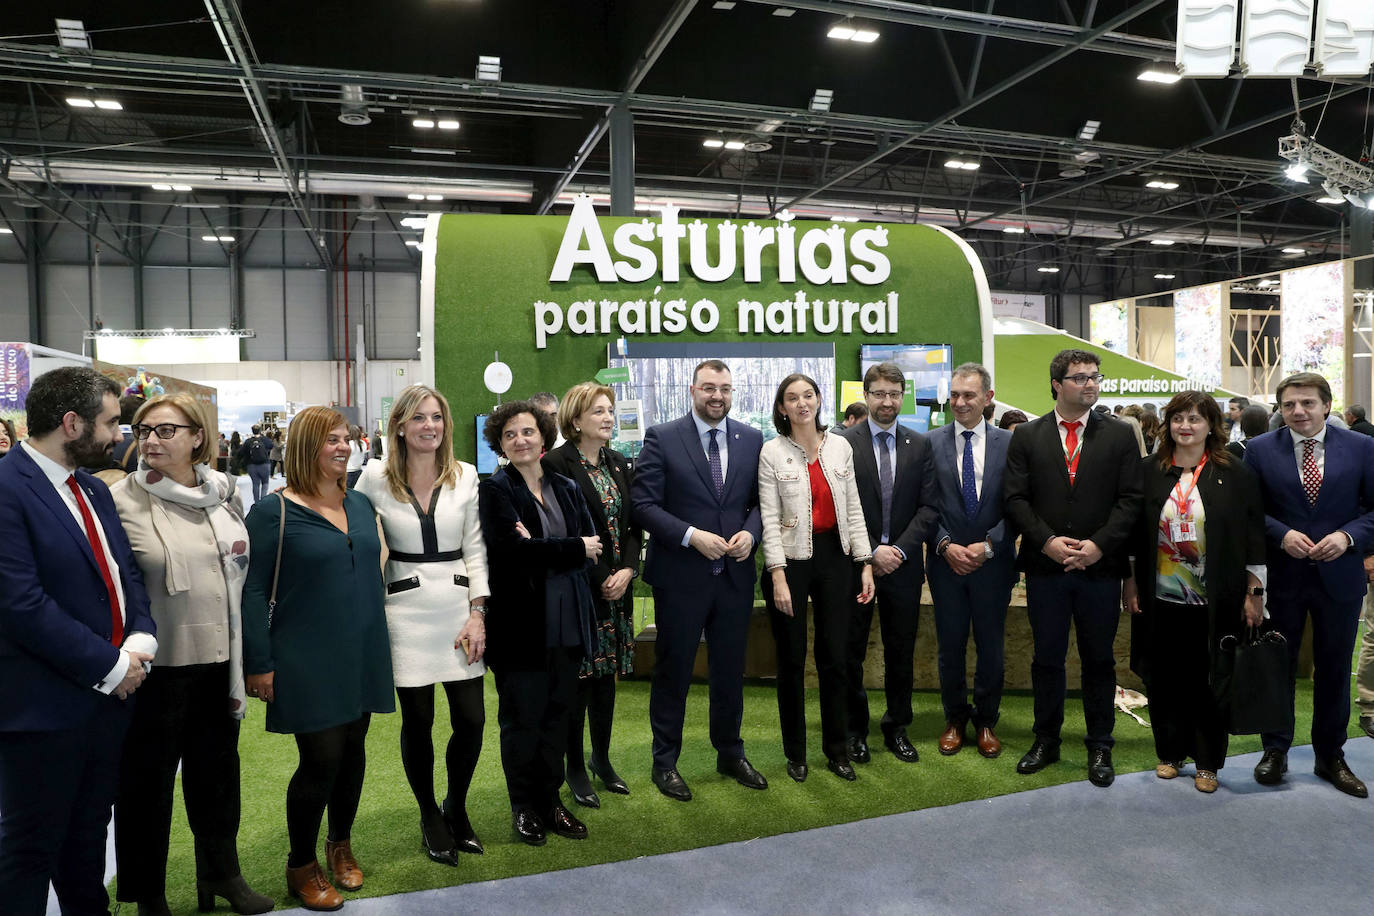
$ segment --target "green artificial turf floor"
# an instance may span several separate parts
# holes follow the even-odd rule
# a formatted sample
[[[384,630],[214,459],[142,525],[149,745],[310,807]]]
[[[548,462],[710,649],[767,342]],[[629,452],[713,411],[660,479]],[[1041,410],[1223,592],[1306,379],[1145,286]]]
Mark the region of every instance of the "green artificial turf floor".
[[[778,731],[775,692],[770,683],[746,684],[743,734],[749,759],[770,779],[767,791],[748,790],[717,774],[707,734],[706,686],[694,685],[689,698],[683,753],[678,766],[696,796],[691,803],[673,802],[656,791],[649,778],[648,681],[620,683],[611,760],[632,790],[628,797],[600,791],[601,810],[575,807],[565,787],[564,800],[589,827],[589,839],[575,842],[551,835],[545,848],[531,848],[514,840],[499,753],[495,689],[487,678],[485,743],[468,802],[472,821],[487,850],[484,856],[463,856],[458,869],[431,863],[422,852],[417,810],[402,771],[399,750],[399,714],[373,716],[369,737],[366,780],[352,841],[366,878],[361,896],[385,895],[621,860],[760,837],[1078,781],[1085,792],[1098,791],[1087,784],[1081,703],[1073,693],[1067,702],[1062,762],[1030,778],[1014,773],[1015,763],[1031,743],[1031,696],[1024,690],[1005,695],[998,733],[1005,745],[1001,757],[988,761],[969,748],[952,757],[940,757],[935,742],[944,725],[937,691],[922,691],[914,698],[917,714],[909,733],[921,756],[917,764],[900,763],[874,738],[872,763],[857,766],[859,780],[849,784],[826,772],[820,751],[817,691],[808,690],[808,722],[812,772],[805,784],[788,779]],[[241,735],[243,813],[239,841],[242,870],[250,885],[288,905],[283,872],[288,848],[284,816],[284,791],[297,759],[292,737],[264,733],[261,710],[255,705]],[[192,843],[178,789],[169,860],[167,896],[174,913],[195,910]],[[1151,769],[1156,764],[1150,730],[1118,712],[1114,758],[1119,773]],[[1307,743],[1311,716],[1311,682],[1298,682],[1296,743]],[[1232,755],[1260,749],[1259,738],[1232,738]],[[1251,779],[1249,771],[1222,770],[1221,783]],[[882,691],[869,691],[876,716],[881,713]],[[439,761],[446,737],[436,725]],[[436,723],[447,723],[446,709],[436,710]]]

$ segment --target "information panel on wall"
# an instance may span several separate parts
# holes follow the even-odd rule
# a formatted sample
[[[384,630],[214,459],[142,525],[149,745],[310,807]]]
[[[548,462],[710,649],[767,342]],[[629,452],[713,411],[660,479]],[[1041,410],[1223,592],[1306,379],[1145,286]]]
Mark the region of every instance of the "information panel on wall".
[[[1174,295],[1174,370],[1203,389],[1217,388],[1222,382],[1222,284],[1212,284],[1178,291]]]
[[[1346,263],[1338,261],[1281,272],[1280,339],[1283,375],[1304,371],[1320,372],[1330,384],[1335,403],[1344,406],[1345,382]]]

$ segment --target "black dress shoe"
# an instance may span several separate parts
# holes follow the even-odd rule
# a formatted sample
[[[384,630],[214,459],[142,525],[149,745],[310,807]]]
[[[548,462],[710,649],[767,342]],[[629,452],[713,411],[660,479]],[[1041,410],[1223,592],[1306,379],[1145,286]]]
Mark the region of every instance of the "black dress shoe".
[[[421,840],[430,861],[456,868],[459,864],[457,852],[454,847],[452,835],[447,829],[440,831],[445,835],[431,837],[422,818],[421,825]]]
[[[1265,751],[1260,762],[1256,766],[1253,771],[1255,780],[1260,784],[1269,786],[1281,784],[1283,776],[1288,770],[1288,766],[1286,752],[1272,749]]]
[[[603,762],[593,756],[587,760],[587,769],[601,780],[607,791],[617,794],[629,794],[628,786],[612,767],[609,762]]]
[[[532,809],[522,808],[513,813],[513,829],[518,839],[531,846],[543,846],[546,842],[546,832],[544,823]]]
[[[556,802],[553,806],[547,821],[548,829],[557,835],[570,839],[580,840],[588,838],[588,828],[579,820],[560,802]]]
[[[1317,758],[1315,763],[1314,772],[1318,777],[1329,782],[1342,792],[1358,798],[1368,798],[1368,791],[1366,785],[1357,777],[1352,772],[1343,758],[1327,761]]]
[[[740,758],[718,759],[717,772],[734,779],[742,785],[748,788],[761,790],[767,788],[767,779],[751,765],[745,756]]]
[[[865,737],[853,737],[849,739],[847,750],[847,755],[850,761],[860,763],[868,763],[871,759],[871,755]]]
[[[582,806],[592,808],[600,808],[600,800],[593,788],[585,769],[575,771],[570,769],[566,773],[566,782],[575,802]]]
[[[919,758],[918,753],[909,740],[904,730],[899,730],[884,738],[885,747],[893,753],[899,760],[909,763],[917,762]]]
[[[803,762],[788,760],[786,768],[787,775],[796,782],[800,783],[805,781],[809,772],[807,764]]]
[[[847,781],[855,781],[857,777],[856,773],[852,765],[848,759],[840,758],[830,758],[827,762],[827,769],[837,776]]]
[[[1058,747],[1052,747],[1045,742],[1037,739],[1028,751],[1018,762],[1016,768],[1017,772],[1023,775],[1028,775],[1036,773],[1053,763],[1059,761],[1060,755]]]
[[[1097,747],[1089,750],[1089,761],[1088,768],[1089,780],[1094,786],[1107,787],[1113,783],[1115,774],[1112,762],[1111,749],[1103,747]]]
[[[449,800],[445,799],[441,806],[441,811],[453,837],[457,851],[469,854],[484,855],[484,847],[471,825],[465,810],[457,811],[450,804]]]
[[[1368,737],[1374,738],[1374,716],[1362,715],[1359,719],[1359,726]]]
[[[672,799],[685,802],[692,800],[692,794],[686,783],[675,768],[661,769],[654,767],[651,774],[653,782],[662,794]]]

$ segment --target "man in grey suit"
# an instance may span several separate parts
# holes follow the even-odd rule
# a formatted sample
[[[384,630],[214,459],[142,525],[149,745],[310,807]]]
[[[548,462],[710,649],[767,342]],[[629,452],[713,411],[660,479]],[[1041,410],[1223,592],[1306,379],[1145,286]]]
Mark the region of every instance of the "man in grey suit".
[[[1002,747],[994,731],[998,718],[1004,671],[1004,629],[1011,589],[1016,579],[1013,526],[1002,516],[1002,479],[1011,432],[993,427],[983,416],[994,395],[990,373],[982,364],[964,363],[953,371],[950,396],[955,422],[935,430],[928,437],[934,457],[939,524],[930,537],[929,577],[937,633],[939,674],[946,726],[937,746],[942,755],[955,755],[967,741],[966,727],[972,718],[979,753],[986,758],[998,757]],[[977,660],[970,706],[966,682],[965,659],[970,627],[976,644]]]
[[[859,763],[872,759],[867,744],[870,720],[863,674],[874,604],[879,614],[883,648],[886,709],[880,721],[885,746],[902,762],[917,762],[918,756],[905,731],[913,720],[912,702],[915,646],[924,573],[922,544],[928,537],[938,516],[934,508],[935,474],[927,437],[896,423],[907,384],[899,365],[883,363],[868,368],[863,381],[869,417],[842,433],[853,449],[856,481],[872,546],[876,596],[872,603],[855,605],[846,670],[849,692],[849,758]]]

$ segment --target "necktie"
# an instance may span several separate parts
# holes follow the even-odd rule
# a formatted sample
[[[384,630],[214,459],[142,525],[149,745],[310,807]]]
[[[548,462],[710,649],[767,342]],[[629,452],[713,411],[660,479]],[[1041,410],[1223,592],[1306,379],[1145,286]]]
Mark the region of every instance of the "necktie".
[[[1315,442],[1311,439],[1303,440],[1303,456],[1301,466],[1303,488],[1311,505],[1316,503],[1322,483],[1322,477],[1315,458],[1314,450]]]
[[[894,482],[891,459],[890,444],[894,439],[892,433],[882,430],[878,435],[880,460],[879,465],[879,477],[882,517],[881,541],[885,544],[889,541],[892,497]]]
[[[965,439],[962,460],[962,485],[961,490],[966,514],[970,519],[976,514],[978,506],[978,497],[976,485],[972,438],[975,434],[973,430],[965,430],[962,434]]]
[[[123,641],[123,619],[117,592],[109,566],[106,560],[94,519],[82,496],[73,474],[66,479],[66,483],[73,493],[79,508],[87,537],[108,592],[112,619],[112,632],[111,641],[113,645],[120,646]]]
[[[1066,464],[1071,485],[1075,482],[1076,472],[1079,456],[1079,441],[1077,430],[1082,421],[1066,421],[1061,424],[1067,430],[1063,446]]]
[[[717,498],[722,496],[724,484],[722,463],[717,436],[720,430],[713,428],[709,430],[710,441],[708,448],[708,460],[712,480]],[[724,570],[724,558],[718,558],[712,562],[712,575],[720,575]]]

